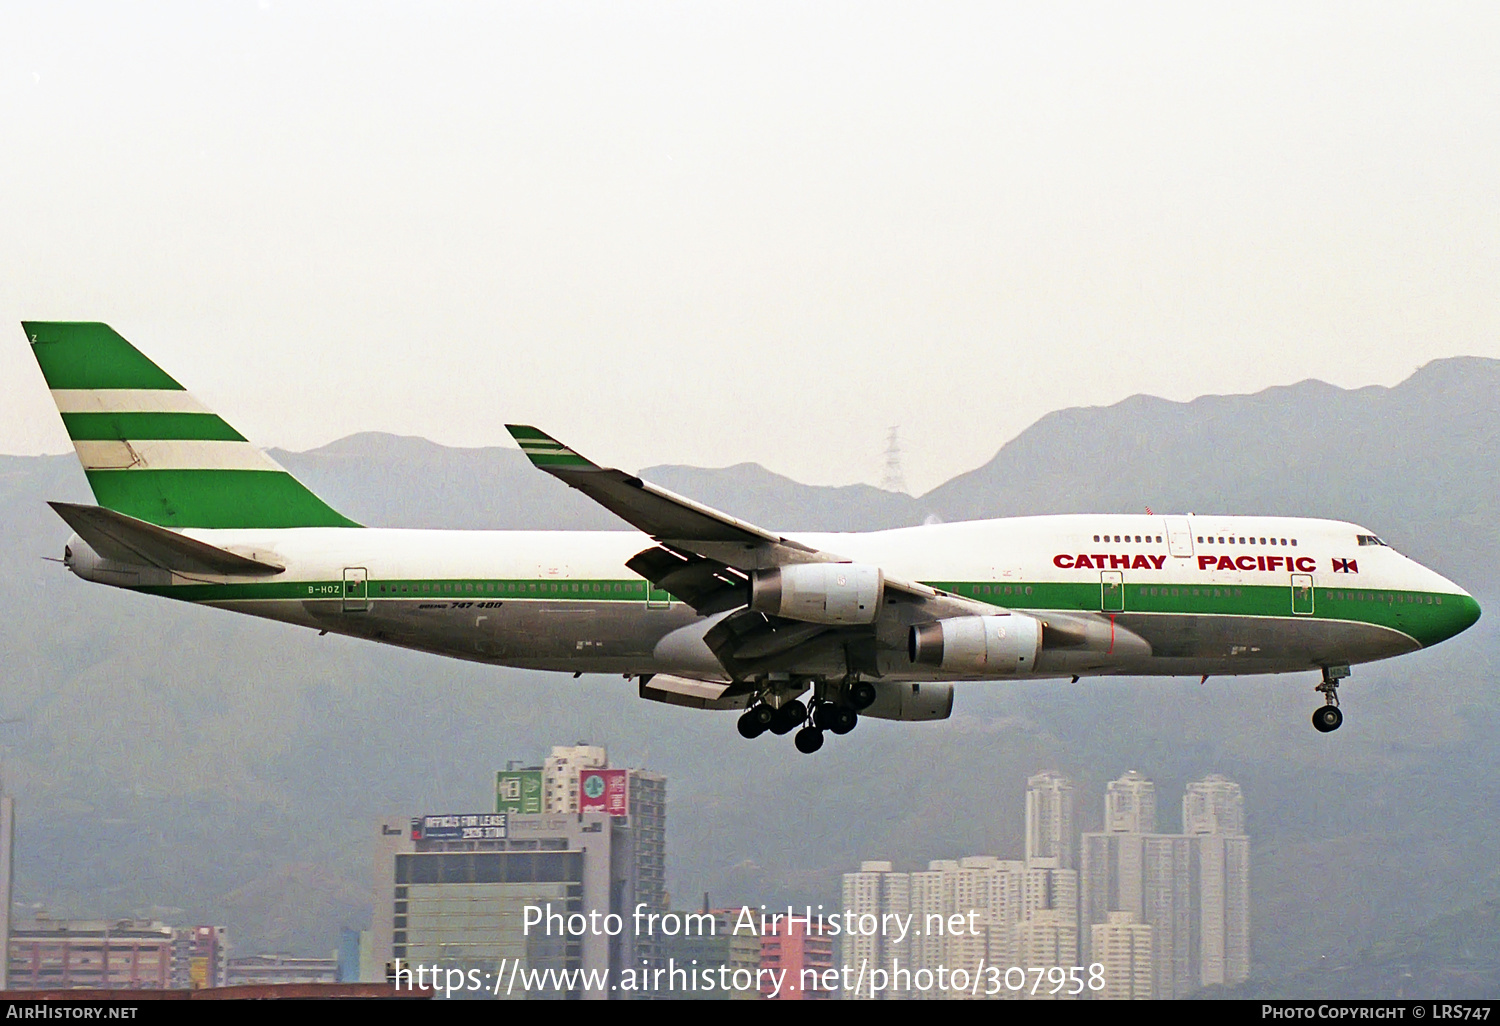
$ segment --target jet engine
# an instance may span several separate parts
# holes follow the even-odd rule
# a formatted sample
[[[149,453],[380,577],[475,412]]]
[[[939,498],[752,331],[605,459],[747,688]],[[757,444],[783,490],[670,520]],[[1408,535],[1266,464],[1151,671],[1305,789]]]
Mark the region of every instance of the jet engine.
[[[750,609],[804,622],[839,625],[861,625],[873,623],[880,610],[884,589],[884,576],[879,566],[851,563],[806,563],[755,572],[752,579]]]
[[[923,682],[919,683],[875,683],[876,697],[873,703],[860,711],[858,715],[891,720],[916,721],[945,719],[950,716],[953,705],[953,688],[952,684]]]
[[[963,675],[1007,675],[1030,672],[1034,667],[1041,645],[1041,622],[1019,612],[1006,615],[979,615],[955,617],[914,625],[909,634],[909,657],[914,664],[934,666]]]

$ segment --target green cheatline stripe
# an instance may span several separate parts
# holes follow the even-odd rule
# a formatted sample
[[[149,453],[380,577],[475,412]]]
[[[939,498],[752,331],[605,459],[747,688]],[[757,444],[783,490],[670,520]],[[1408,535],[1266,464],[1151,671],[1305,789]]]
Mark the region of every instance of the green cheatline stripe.
[[[1425,646],[1442,641],[1472,624],[1481,614],[1475,599],[1451,594],[1318,588],[1314,593],[1315,613],[1300,619],[1364,623],[1401,632]],[[366,597],[372,600],[441,601],[519,600],[644,602],[647,584],[639,579],[540,580],[532,579],[426,579],[386,580],[370,579]],[[1122,615],[1154,613],[1292,618],[1290,587],[1257,586],[1208,588],[1177,585],[1155,586],[1128,585]],[[1101,613],[1101,588],[1095,583],[978,584],[969,582],[926,582],[930,585],[1007,608]],[[346,594],[344,581],[275,581],[228,585],[180,585],[139,587],[132,589],[188,601],[212,601],[339,598]]]
[[[244,437],[219,417],[211,413],[182,413],[137,412],[133,413],[64,413],[60,415],[71,438],[76,441],[111,440],[206,440],[247,441]]]
[[[99,505],[151,523],[173,528],[223,528],[360,527],[357,523],[339,514],[285,471],[194,469],[136,470],[86,470],[86,475]]]
[[[1124,587],[1122,616],[1139,613],[1207,614],[1349,621],[1384,627],[1404,633],[1426,647],[1452,636],[1479,619],[1478,602],[1467,596],[1426,592],[1338,588],[1316,588],[1313,597],[1314,613],[1307,615],[1293,613],[1291,585],[1214,587],[1176,584],[1149,585],[1128,582]],[[1102,586],[1095,582],[1058,582],[1006,585],[966,582],[927,582],[932,586],[1008,608],[1102,612]]]
[[[418,601],[474,601],[531,599],[554,601],[615,601],[641,603],[646,599],[645,581],[605,579],[557,581],[551,580],[513,579],[421,580],[385,581],[376,579],[368,582],[367,598]],[[273,581],[230,585],[196,585],[136,586],[133,590],[189,601],[212,601],[328,598],[339,599],[345,595],[346,583],[339,581]]]
[[[182,386],[158,367],[106,324],[94,322],[23,322],[23,327],[50,389],[147,389],[182,390]]]
[[[550,454],[527,452],[528,456],[535,466],[579,466],[588,467],[593,465],[589,460],[569,451],[567,452]]]

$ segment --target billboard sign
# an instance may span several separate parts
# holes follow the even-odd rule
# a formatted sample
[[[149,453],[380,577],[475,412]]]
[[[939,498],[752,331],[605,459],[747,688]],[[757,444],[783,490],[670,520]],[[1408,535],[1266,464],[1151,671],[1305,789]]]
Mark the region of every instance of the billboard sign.
[[[535,815],[543,813],[543,782],[541,770],[528,770],[512,771],[508,770],[496,772],[496,813]]]
[[[508,835],[506,814],[489,813],[430,815],[411,819],[411,840],[418,841],[504,840]]]
[[[628,771],[623,769],[583,769],[580,775],[579,812],[605,812],[613,816],[628,816]]]

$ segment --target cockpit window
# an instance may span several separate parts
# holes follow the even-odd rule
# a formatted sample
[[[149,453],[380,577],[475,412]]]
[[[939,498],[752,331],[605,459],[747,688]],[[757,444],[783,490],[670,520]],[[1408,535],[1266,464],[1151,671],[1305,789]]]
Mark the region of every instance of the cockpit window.
[[[1384,546],[1388,547],[1384,541],[1373,535],[1357,535],[1358,544],[1361,546]]]

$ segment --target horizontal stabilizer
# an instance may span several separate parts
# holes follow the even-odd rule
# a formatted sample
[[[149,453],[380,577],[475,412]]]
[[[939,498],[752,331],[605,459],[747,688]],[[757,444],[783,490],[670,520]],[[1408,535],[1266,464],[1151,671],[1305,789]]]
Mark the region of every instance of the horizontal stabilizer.
[[[100,507],[58,502],[48,502],[58,514],[100,556],[117,562],[148,565],[180,574],[207,574],[229,576],[267,576],[282,573],[285,567],[243,556],[109,509]]]

